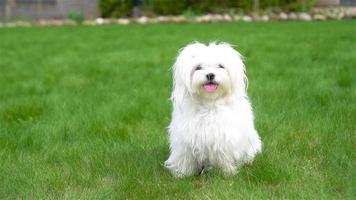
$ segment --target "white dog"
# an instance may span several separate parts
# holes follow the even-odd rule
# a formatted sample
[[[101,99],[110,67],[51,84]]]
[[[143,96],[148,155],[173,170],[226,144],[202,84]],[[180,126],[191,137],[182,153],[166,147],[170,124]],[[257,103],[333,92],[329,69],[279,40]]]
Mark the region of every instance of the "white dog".
[[[233,175],[237,173],[239,167],[244,163],[252,163],[256,154],[261,151],[261,141],[254,127],[253,116],[252,110],[246,93],[247,81],[245,74],[245,68],[240,54],[236,51],[227,43],[222,43],[218,44],[214,43],[207,45],[200,43],[193,43],[182,49],[173,67],[174,73],[174,83],[172,95],[173,107],[172,120],[169,127],[170,139],[170,147],[171,153],[164,165],[170,170],[174,176],[179,177],[199,174],[204,169],[212,167],[219,167],[226,175]]]

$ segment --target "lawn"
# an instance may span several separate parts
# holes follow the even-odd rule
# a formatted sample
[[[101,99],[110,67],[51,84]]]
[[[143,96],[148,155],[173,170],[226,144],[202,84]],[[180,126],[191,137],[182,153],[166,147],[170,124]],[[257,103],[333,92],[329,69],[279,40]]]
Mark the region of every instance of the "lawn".
[[[323,22],[219,23],[213,24],[167,24],[118,26],[114,25],[100,26],[9,28],[0,28],[0,199],[272,199],[356,199],[356,189],[356,27],[356,21],[329,21]],[[232,43],[245,57],[249,82],[249,91],[255,114],[255,123],[264,143],[263,153],[258,156],[253,166],[244,166],[236,177],[226,177],[216,169],[201,176],[175,179],[162,165],[169,153],[166,127],[170,120],[171,105],[168,99],[171,91],[171,66],[179,48],[194,40],[205,42],[214,41],[226,41]]]

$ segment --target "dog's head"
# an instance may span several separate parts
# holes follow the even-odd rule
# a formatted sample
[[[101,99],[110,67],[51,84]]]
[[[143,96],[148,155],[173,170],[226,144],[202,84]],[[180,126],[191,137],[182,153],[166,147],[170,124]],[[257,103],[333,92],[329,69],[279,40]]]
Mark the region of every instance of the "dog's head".
[[[184,98],[190,97],[202,101],[212,101],[231,96],[242,96],[246,95],[246,83],[245,68],[241,58],[241,55],[236,51],[227,43],[222,43],[218,44],[214,43],[207,45],[200,43],[194,43],[188,45],[181,50],[173,67],[174,73],[174,86],[172,96],[173,101],[175,104],[179,104],[183,102]]]

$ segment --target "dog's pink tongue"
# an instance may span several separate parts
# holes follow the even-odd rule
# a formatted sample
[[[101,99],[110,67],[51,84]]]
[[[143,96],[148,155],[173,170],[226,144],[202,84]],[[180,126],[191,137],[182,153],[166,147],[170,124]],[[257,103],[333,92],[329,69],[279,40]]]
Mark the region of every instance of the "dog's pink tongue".
[[[204,87],[205,91],[208,92],[213,92],[217,90],[218,85],[213,83],[207,83],[209,84],[205,84]]]

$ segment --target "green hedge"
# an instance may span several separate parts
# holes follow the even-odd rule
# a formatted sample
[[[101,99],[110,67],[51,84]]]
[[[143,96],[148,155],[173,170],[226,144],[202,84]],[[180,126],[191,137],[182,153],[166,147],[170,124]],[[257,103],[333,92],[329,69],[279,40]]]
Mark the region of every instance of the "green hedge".
[[[131,13],[133,8],[135,4],[135,1],[133,0],[100,0],[99,3],[99,7],[101,14],[102,17],[113,17],[115,18],[120,17],[127,17],[131,16]]]
[[[253,9],[254,0],[143,0],[100,0],[99,3],[100,10],[103,17],[128,17],[132,15],[132,10],[135,5],[141,4],[142,10],[147,13],[157,15],[177,15],[189,11],[197,14],[212,13],[225,13],[235,11],[251,12]],[[302,11],[310,9],[312,5],[317,1],[315,0],[259,0],[259,8],[262,10],[272,8],[278,8],[279,10],[290,11]]]
[[[170,0],[145,0],[144,6],[146,11],[152,12],[159,15],[176,15],[181,14],[188,9],[188,1],[186,0],[180,0],[176,1]]]

